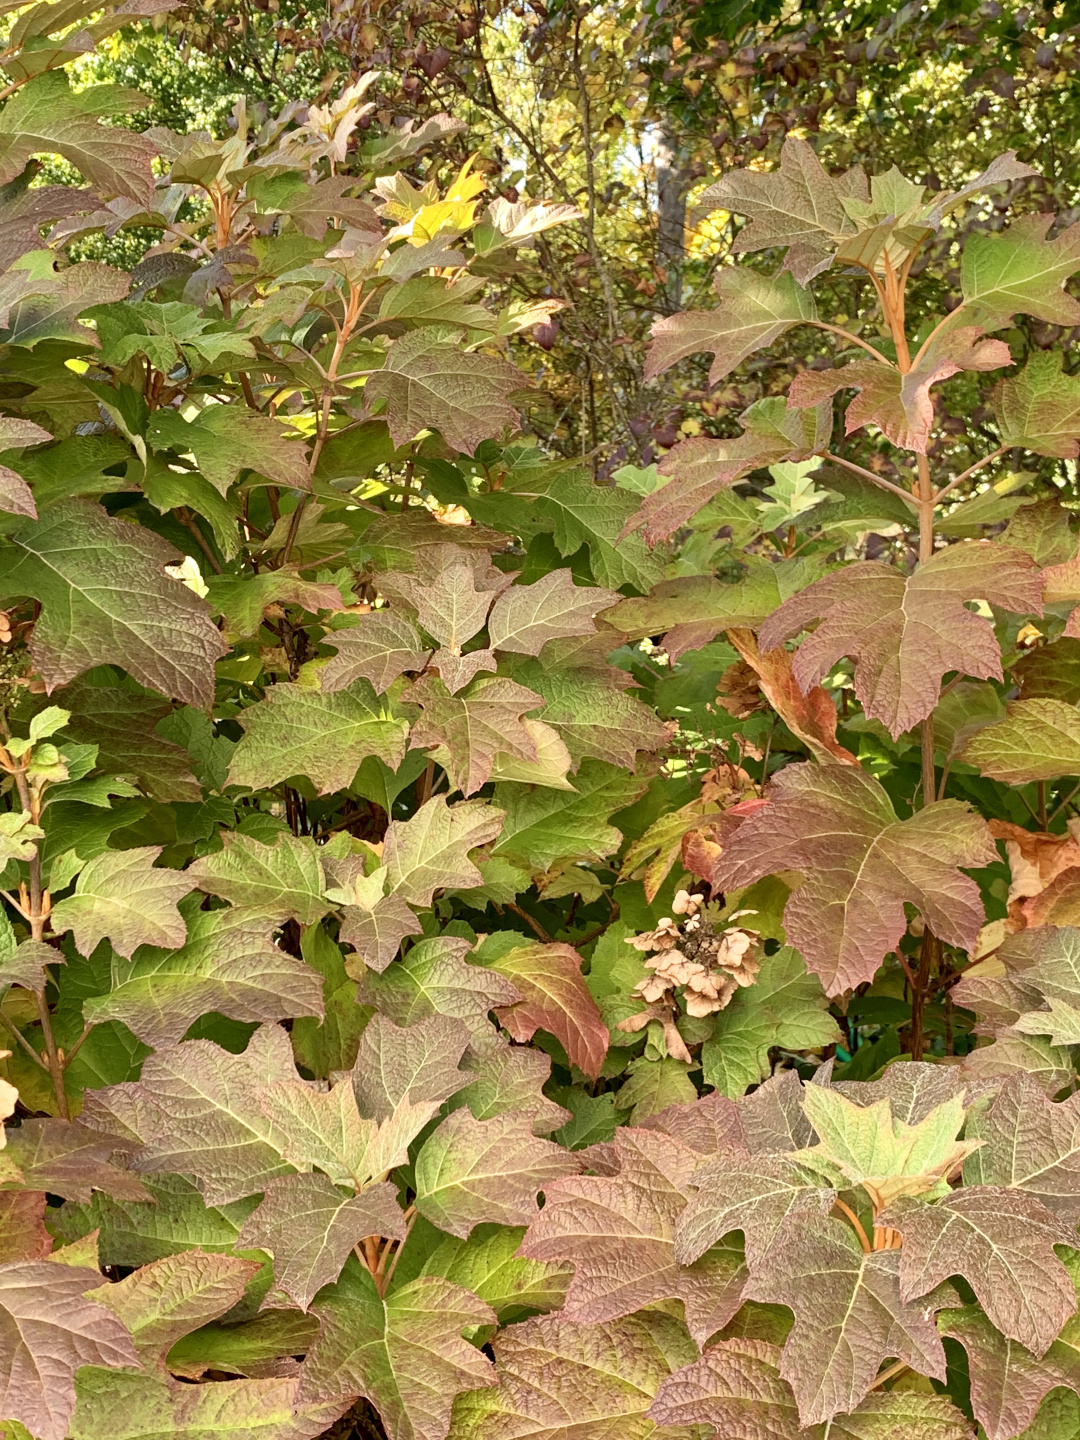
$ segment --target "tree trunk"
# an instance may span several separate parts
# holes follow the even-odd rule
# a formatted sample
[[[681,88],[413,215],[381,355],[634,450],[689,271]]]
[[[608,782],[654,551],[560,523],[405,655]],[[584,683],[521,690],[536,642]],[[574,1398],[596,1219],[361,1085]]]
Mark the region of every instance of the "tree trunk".
[[[655,164],[658,218],[657,261],[666,274],[665,294],[668,308],[672,313],[681,307],[683,265],[685,256],[686,195],[684,170],[685,154],[671,117],[665,116],[658,133]]]

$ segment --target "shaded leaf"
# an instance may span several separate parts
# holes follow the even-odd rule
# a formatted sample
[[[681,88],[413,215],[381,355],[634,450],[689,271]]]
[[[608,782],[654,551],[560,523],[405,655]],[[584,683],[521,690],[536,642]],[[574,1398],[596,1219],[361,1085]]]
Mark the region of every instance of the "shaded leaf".
[[[146,529],[114,519],[89,500],[71,499],[52,507],[42,520],[23,528],[10,537],[17,557],[6,564],[2,591],[7,596],[32,595],[44,608],[34,627],[30,650],[50,692],[96,665],[118,664],[147,688],[200,708],[208,708],[213,698],[214,663],[226,649],[203,600],[164,570],[183,559],[170,544]]]
[[[8,1132],[6,1154],[21,1172],[23,1185],[28,1189],[44,1191],[67,1199],[88,1202],[94,1191],[102,1191],[119,1200],[146,1201],[151,1197],[137,1176],[111,1163],[117,1152],[128,1147],[116,1135],[103,1135],[80,1124],[57,1119],[29,1118]]]
[[[322,980],[312,968],[272,943],[278,920],[273,913],[237,907],[212,911],[194,911],[188,918],[187,938],[177,950],[142,951],[127,971],[118,976],[108,993],[84,1001],[84,1015],[96,1023],[118,1019],[155,1050],[179,1042],[196,1019],[211,1011],[242,1021],[271,1021],[303,1015],[324,1016]]]
[[[288,428],[278,420],[235,405],[208,405],[188,423],[177,410],[165,409],[155,411],[146,436],[153,448],[176,448],[181,454],[192,453],[203,476],[223,495],[244,470],[254,470],[275,484],[287,488],[310,491],[311,485],[304,445],[286,440]]]
[[[965,1183],[1021,1190],[1036,1197],[1049,1209],[1067,1221],[1080,1222],[1080,1096],[1072,1095],[1060,1103],[1052,1103],[1032,1077],[1017,1075],[1006,1079],[988,1112],[975,1114],[966,1132],[982,1139],[984,1145],[966,1160],[964,1168]]]
[[[384,1299],[379,1296],[369,1273],[351,1266],[333,1291],[314,1307],[323,1327],[302,1368],[299,1392],[300,1400],[331,1395],[367,1397],[375,1405],[392,1440],[441,1440],[447,1434],[454,1397],[459,1391],[495,1384],[494,1370],[485,1356],[460,1337],[464,1328],[494,1323],[494,1311],[467,1290],[435,1277],[423,1277],[397,1289]]]
[[[409,731],[404,720],[394,717],[389,706],[379,702],[371,685],[360,679],[347,688],[331,695],[297,684],[276,684],[268,688],[265,699],[241,711],[238,718],[244,733],[233,754],[228,777],[229,783],[254,790],[266,789],[298,774],[310,779],[321,796],[349,787],[362,760],[373,755],[395,770],[404,755]]]
[[[498,1007],[513,1004],[522,997],[513,982],[490,968],[470,963],[464,958],[470,947],[466,940],[446,935],[426,938],[413,945],[402,961],[380,975],[362,975],[357,999],[373,1006],[397,1025],[408,1026],[432,1014],[450,1015],[466,1024],[476,1051],[491,1050],[497,1038],[487,1014]]]
[[[1072,459],[1080,453],[1080,382],[1077,377],[1063,372],[1059,353],[1035,353],[1022,371],[997,386],[992,397],[1003,444],[1022,447],[1039,454]]]
[[[330,907],[323,897],[325,880],[317,849],[310,840],[285,833],[277,835],[272,846],[235,831],[222,833],[224,848],[195,861],[185,873],[200,889],[227,900],[234,905],[260,909],[283,918],[291,916],[304,925],[318,920]]]
[[[813,295],[784,272],[773,278],[747,268],[725,266],[718,270],[714,286],[721,305],[713,311],[685,311],[658,319],[652,326],[652,343],[644,371],[645,380],[654,378],[680,360],[705,350],[715,355],[708,379],[711,386],[719,383],[748,356],[768,346],[794,325],[817,318]]]
[[[387,400],[386,416],[394,446],[404,445],[424,429],[438,430],[449,446],[472,455],[481,441],[519,427],[518,413],[507,397],[524,384],[524,376],[501,357],[461,352],[457,329],[436,324],[407,333],[391,345],[383,367],[367,380],[364,397],[369,415],[379,400]]]

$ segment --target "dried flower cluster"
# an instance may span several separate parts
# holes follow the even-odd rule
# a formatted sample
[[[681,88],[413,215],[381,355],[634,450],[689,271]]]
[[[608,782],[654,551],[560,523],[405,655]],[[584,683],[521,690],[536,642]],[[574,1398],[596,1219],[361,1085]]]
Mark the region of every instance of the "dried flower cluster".
[[[682,919],[682,929],[672,917],[662,917],[655,930],[629,938],[627,942],[638,950],[654,952],[644,963],[654,973],[636,987],[633,993],[651,1004],[674,998],[674,991],[682,986],[687,1015],[703,1018],[725,1008],[737,989],[754,983],[760,964],[756,951],[759,938],[754,932],[733,925],[714,931],[702,911],[704,895],[678,891],[671,909]],[[737,912],[736,918],[749,912]]]

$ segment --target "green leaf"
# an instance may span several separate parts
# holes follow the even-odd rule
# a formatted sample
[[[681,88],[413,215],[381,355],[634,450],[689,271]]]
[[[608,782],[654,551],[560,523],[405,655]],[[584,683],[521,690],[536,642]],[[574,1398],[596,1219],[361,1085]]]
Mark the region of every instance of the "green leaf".
[[[156,449],[172,448],[183,454],[192,453],[204,477],[224,496],[243,470],[252,470],[281,487],[307,491],[311,488],[306,456],[302,445],[286,440],[287,428],[279,421],[235,405],[211,405],[200,411],[193,421],[187,423],[177,411],[165,409],[157,411],[147,433],[148,442]]]
[[[1061,354],[1048,352],[1034,354],[1022,372],[1000,383],[994,392],[993,401],[1003,444],[1022,447],[1039,454],[1071,459],[1080,453],[1080,378],[1063,372]]]
[[[1073,704],[1052,697],[1016,700],[1008,706],[1004,719],[979,731],[964,748],[960,756],[965,762],[977,766],[984,775],[1015,785],[1080,773],[1080,713]]]
[[[380,1298],[369,1273],[351,1265],[333,1291],[314,1306],[322,1327],[301,1372],[299,1398],[303,1401],[330,1394],[367,1397],[375,1405],[392,1440],[441,1440],[446,1434],[454,1397],[459,1391],[494,1385],[494,1371],[488,1358],[460,1337],[467,1327],[494,1323],[494,1311],[469,1291],[434,1277],[422,1277]]]
[[[174,1343],[198,1327],[232,1309],[242,1299],[245,1287],[260,1268],[256,1263],[236,1257],[203,1253],[196,1249],[162,1259],[133,1272],[118,1282],[105,1284],[87,1292],[87,1299],[101,1304],[114,1313],[131,1334],[141,1361],[150,1369],[160,1363]]]
[[[118,974],[108,993],[84,1001],[84,1015],[93,1023],[118,1019],[155,1050],[178,1042],[200,1016],[213,1011],[246,1022],[286,1019],[301,1015],[324,1016],[321,978],[307,965],[272,943],[278,920],[276,913],[244,908],[229,908],[210,911],[196,910],[187,916],[187,936],[176,949],[142,951],[127,970]]]
[[[320,795],[348,788],[362,760],[373,754],[394,770],[407,749],[408,728],[404,720],[394,717],[388,704],[380,702],[371,686],[361,679],[346,689],[330,695],[299,684],[276,684],[269,688],[264,700],[242,711],[238,717],[244,733],[232,756],[228,783],[254,790],[266,789],[298,774],[308,777]]]
[[[0,814],[0,869],[13,860],[29,861],[38,853],[38,843],[45,838],[45,830],[32,822],[30,812],[13,810]]]
[[[669,731],[653,712],[632,695],[610,683],[605,674],[583,669],[562,670],[545,667],[541,660],[527,662],[515,670],[515,675],[539,692],[545,702],[538,718],[556,730],[563,740],[575,765],[588,755],[630,771],[634,768],[637,752],[662,750],[670,741]]]
[[[799,1051],[835,1043],[842,1037],[837,1024],[828,1012],[826,996],[817,977],[809,972],[799,952],[786,946],[772,956],[763,957],[756,984],[736,990],[726,1008],[717,1014],[713,1034],[703,1045],[701,1058],[705,1080],[722,1094],[734,1100],[768,1076],[771,1069],[769,1052],[774,1046]]]
[[[827,1182],[840,1191],[859,1184],[868,1194],[877,1212],[902,1195],[928,1195],[932,1198],[947,1192],[947,1177],[982,1142],[956,1139],[965,1121],[963,1095],[956,1095],[932,1109],[914,1125],[893,1115],[890,1099],[860,1106],[835,1089],[822,1086],[807,1086],[802,1104],[820,1140],[816,1147],[796,1153],[800,1162],[820,1172]]]
[[[120,851],[107,851],[90,860],[80,873],[74,895],[60,901],[52,911],[51,924],[57,935],[71,929],[79,952],[89,956],[104,937],[118,953],[129,958],[137,947],[145,945],[177,948],[185,944],[187,930],[176,902],[191,890],[195,882],[190,873],[155,867],[154,862],[162,853],[159,845]]]
[[[164,803],[199,803],[203,798],[202,788],[192,772],[193,758],[184,748],[158,734],[157,726],[173,709],[161,698],[126,688],[76,682],[63,690],[63,698],[73,713],[66,730],[78,742],[97,745],[97,766],[113,774],[132,777],[151,797]]]
[[[534,1440],[562,1440],[568,1433],[568,1416],[581,1434],[618,1436],[620,1440],[647,1440],[655,1428],[646,1414],[663,1380],[696,1357],[696,1349],[683,1324],[671,1315],[648,1311],[604,1324],[580,1325],[555,1315],[535,1318],[509,1328],[494,1340],[498,1389],[476,1390],[456,1400],[449,1440],[514,1440],[525,1435]],[[692,1440],[690,1430],[672,1429],[669,1440]]]
[[[1017,312],[1056,324],[1071,325],[1080,322],[1080,303],[1064,292],[1064,282],[1080,268],[1080,229],[1074,224],[1051,241],[1044,239],[1054,219],[1049,213],[1017,216],[1006,230],[995,234],[987,232],[972,233],[965,245],[961,262],[961,284],[964,298],[963,313],[989,329],[1002,326]]]
[[[644,539],[651,546],[667,539],[719,493],[751,470],[778,462],[804,460],[826,449],[831,435],[832,407],[827,403],[808,408],[797,407],[780,397],[767,397],[750,406],[739,418],[744,432],[731,440],[700,436],[678,443],[659,464],[659,474],[670,477],[669,483],[645,497],[635,516],[626,524],[624,533],[644,527]]]
[[[481,800],[466,800],[451,807],[441,794],[429,800],[407,821],[391,821],[384,842],[383,857],[390,889],[408,903],[423,906],[429,905],[436,889],[467,888],[480,884],[482,877],[469,856],[470,852],[494,839],[502,829],[503,811]]]
[[[617,1093],[616,1102],[619,1110],[630,1112],[630,1125],[642,1125],[653,1116],[661,1113],[671,1105],[690,1103],[697,1099],[697,1090],[689,1075],[690,1066],[668,1055],[656,1058],[641,1056],[630,1062],[627,1068],[628,1077]]]
[[[182,558],[169,544],[148,530],[111,518],[98,505],[78,498],[55,505],[40,522],[23,527],[11,537],[17,557],[6,564],[2,587],[5,596],[30,595],[44,605],[31,640],[31,655],[51,691],[96,665],[118,664],[147,688],[200,708],[208,708],[213,698],[214,663],[226,649],[202,599],[164,570]]]
[[[255,635],[263,621],[266,610],[273,605],[297,604],[313,615],[321,610],[336,612],[343,608],[340,588],[335,584],[305,580],[294,571],[276,570],[259,574],[227,575],[211,575],[206,578],[209,603],[224,616],[229,633],[238,639]]]
[[[607,817],[630,805],[647,788],[648,777],[640,779],[615,766],[586,758],[573,778],[573,792],[506,782],[496,785],[495,800],[507,816],[493,853],[519,859],[538,870],[548,870],[559,860],[602,860],[620,848],[622,833],[607,822]]]
[[[904,901],[917,905],[936,936],[971,951],[985,916],[977,885],[958,870],[990,864],[997,855],[983,821],[958,801],[933,802],[900,822],[880,784],[865,772],[850,766],[788,766],[772,782],[770,802],[737,827],[715,867],[711,881],[728,891],[787,869],[800,871],[807,879],[790,896],[783,915],[786,934],[831,995],[872,979],[885,954],[894,949],[907,927]]]
[[[563,1147],[534,1135],[529,1117],[504,1113],[487,1120],[477,1120],[466,1107],[454,1111],[423,1144],[415,1163],[416,1209],[438,1228],[465,1240],[478,1224],[495,1222],[506,1225],[527,1224],[537,1213],[537,1193],[550,1193],[551,1184],[578,1169],[578,1163]]]
[[[282,918],[291,916],[302,924],[309,924],[319,919],[330,907],[324,898],[325,880],[317,849],[310,840],[284,833],[278,834],[272,846],[237,832],[226,831],[222,836],[224,848],[195,862],[185,873],[200,889],[227,900],[232,904],[271,912]]]
[[[561,1309],[570,1275],[567,1267],[525,1259],[517,1253],[525,1227],[478,1226],[465,1241],[446,1236],[424,1262],[420,1275],[438,1277],[465,1288],[492,1307],[502,1324],[520,1316],[523,1311],[542,1312]]]
[[[721,305],[714,311],[686,311],[658,319],[652,327],[652,343],[645,369],[645,380],[652,379],[681,360],[704,350],[715,355],[707,380],[710,385],[718,384],[750,355],[770,345],[794,325],[817,318],[813,295],[785,272],[773,278],[750,269],[731,266],[718,269],[714,286]]]
[[[223,1440],[248,1440],[254,1432],[263,1440],[312,1440],[323,1433],[350,1405],[345,1399],[299,1400],[297,1379],[246,1379],[197,1385],[185,1384],[158,1375],[126,1372],[118,1376],[91,1367],[81,1373],[77,1386],[79,1401],[70,1440],[200,1440],[210,1434]]]
[[[661,556],[652,555],[638,536],[623,537],[627,524],[638,508],[637,498],[614,487],[596,485],[591,478],[579,472],[572,471],[555,476],[534,502],[534,509],[541,522],[550,524],[555,544],[561,556],[572,556],[584,545],[588,545],[592,572],[598,584],[616,590],[628,586],[639,592],[646,591],[662,577],[664,562]]]
[[[559,569],[531,584],[511,586],[496,599],[488,619],[489,642],[492,649],[537,656],[549,640],[579,635],[592,635],[596,629],[593,617],[600,611],[615,603],[619,597],[612,591],[594,587],[577,587],[568,570]]]
[[[387,401],[386,418],[395,447],[407,443],[425,429],[437,430],[452,448],[473,454],[481,441],[519,427],[518,413],[507,397],[525,383],[523,375],[502,358],[459,350],[459,332],[448,325],[427,326],[402,336],[389,347],[383,368],[369,378],[365,387],[366,413],[370,415],[379,400]]]
[[[103,199],[121,195],[147,208],[152,207],[156,183],[149,163],[158,153],[155,143],[125,126],[101,126],[100,117],[120,115],[146,107],[148,100],[136,91],[105,85],[73,91],[65,74],[58,70],[35,77],[12,97],[0,116],[0,184],[6,184],[19,176],[32,156],[60,154],[83,174]]]

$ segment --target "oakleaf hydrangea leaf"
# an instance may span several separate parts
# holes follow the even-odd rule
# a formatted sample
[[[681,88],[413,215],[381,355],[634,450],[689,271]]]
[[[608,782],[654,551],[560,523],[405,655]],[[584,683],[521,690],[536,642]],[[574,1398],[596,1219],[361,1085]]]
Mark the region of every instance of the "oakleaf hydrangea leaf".
[[[264,699],[240,712],[238,719],[244,733],[235,750],[229,770],[229,783],[254,790],[269,788],[295,775],[304,775],[312,781],[321,796],[349,787],[362,760],[373,754],[394,770],[404,756],[408,733],[405,721],[394,716],[388,704],[380,702],[369,683],[361,679],[331,695],[299,684],[273,684]]]
[[[1056,1387],[1067,1386],[1080,1395],[1080,1329],[1075,1318],[1066,1322],[1065,1328],[1041,1358],[1037,1358],[1016,1341],[1003,1336],[975,1305],[961,1310],[946,1310],[937,1320],[942,1333],[960,1342],[967,1352],[973,1410],[988,1440],[1010,1440],[1023,1432],[1025,1436],[1045,1396]]]
[[[898,570],[876,562],[858,562],[816,581],[785,602],[761,627],[759,638],[762,650],[772,649],[797,635],[816,619],[823,622],[802,642],[793,666],[794,677],[805,692],[820,682],[843,655],[855,657],[855,691],[868,716],[881,720],[895,738],[929,715],[937,702],[943,673],[953,669],[982,679],[1001,678],[1000,650],[990,622],[966,609],[964,602],[978,597],[1020,613],[1040,613],[1040,587],[1033,560],[1022,552],[986,542],[968,542],[939,551],[907,580]]]
[[[353,1247],[370,1234],[404,1240],[407,1231],[394,1186],[387,1183],[370,1186],[359,1194],[341,1189],[324,1176],[315,1173],[283,1176],[270,1182],[259,1208],[246,1220],[240,1242],[266,1251],[273,1256],[275,1283],[305,1312],[318,1291],[338,1279]]]
[[[337,652],[320,671],[321,689],[328,694],[341,690],[361,679],[369,682],[377,694],[383,694],[398,676],[405,672],[421,669],[429,653],[422,638],[408,619],[392,611],[380,610],[361,616],[357,625],[327,633],[323,642]]]
[[[733,170],[705,190],[698,203],[699,215],[721,208],[750,217],[751,223],[739,232],[732,248],[735,253],[745,253],[765,248],[788,247],[784,266],[802,286],[831,265],[832,254],[840,240],[855,233],[857,227],[849,217],[843,201],[848,199],[869,200],[869,190],[865,173],[857,165],[837,178],[829,175],[807,141],[790,137],[784,142],[779,169],[764,174],[748,168]]]
[[[818,1146],[797,1153],[799,1162],[821,1172],[839,1191],[858,1184],[867,1192],[877,1212],[902,1195],[936,1194],[944,1188],[943,1183],[982,1142],[956,1139],[966,1120],[963,1091],[932,1110],[914,1126],[893,1116],[889,1099],[860,1107],[838,1091],[825,1086],[807,1086],[802,1104],[819,1138]]]
[[[207,1012],[216,1012],[241,1021],[272,1021],[304,1015],[323,1016],[324,1004],[321,977],[310,967],[272,942],[278,921],[274,913],[240,907],[190,913],[186,940],[175,950],[144,949],[105,995],[91,997],[84,1002],[84,1015],[96,1023],[119,1019],[147,1044],[157,1049],[179,1042],[192,1024]]]
[[[469,857],[470,852],[495,838],[501,830],[503,812],[481,800],[469,800],[450,806],[443,795],[430,798],[406,821],[391,820],[384,842],[383,860],[387,867],[389,887],[408,903],[423,906],[430,905],[435,890],[446,888],[467,888],[481,884],[483,876]]]
[[[494,1385],[496,1375],[489,1359],[460,1336],[467,1327],[494,1323],[494,1311],[469,1291],[432,1276],[417,1279],[380,1298],[370,1275],[357,1266],[348,1268],[336,1287],[313,1307],[323,1325],[301,1371],[299,1399],[312,1400],[330,1395],[369,1398],[376,1407],[392,1440],[445,1440],[454,1398],[459,1391]]]
[[[1074,705],[1052,698],[1018,699],[1009,705],[1004,719],[987,726],[972,737],[960,754],[964,762],[977,766],[983,774],[1016,786],[1080,771],[1080,713]]]
[[[275,1145],[273,1128],[259,1103],[268,1083],[297,1078],[288,1037],[278,1026],[265,1026],[255,1033],[243,1054],[234,1055],[207,1040],[194,1040],[157,1051],[144,1061],[140,1079],[89,1092],[82,1118],[85,1124],[126,1135],[142,1143],[134,1158],[135,1167],[143,1173],[179,1173],[199,1179],[207,1204],[223,1205],[263,1190],[270,1179],[290,1171]]]
[[[718,384],[748,356],[768,346],[794,325],[817,318],[813,295],[786,272],[772,278],[750,269],[727,266],[718,269],[714,286],[721,305],[713,311],[685,311],[658,319],[652,326],[652,342],[645,368],[645,380],[651,379],[690,355],[707,350],[715,356],[708,377],[710,385]]]
[[[410,687],[403,699],[420,707],[421,717],[413,724],[410,741],[414,748],[437,747],[440,760],[450,777],[452,788],[470,797],[490,779],[495,754],[503,751],[527,761],[539,758],[535,740],[521,718],[542,704],[541,696],[510,679],[499,676],[474,680],[462,693],[451,695],[441,680],[426,675]]]
[[[204,602],[186,586],[165,573],[165,567],[176,564],[183,558],[164,540],[144,528],[112,518],[90,500],[70,499],[52,507],[42,519],[21,529],[10,537],[17,555],[4,566],[3,595],[30,595],[44,606],[31,638],[31,652],[50,692],[94,666],[116,663],[147,688],[200,708],[208,708],[213,698],[214,664],[226,648]]]
[[[964,1183],[1016,1189],[1036,1197],[1046,1207],[1067,1221],[1080,1222],[1080,1096],[1073,1094],[1060,1103],[1052,1103],[1033,1077],[1021,1074],[1007,1077],[989,1111],[975,1111],[967,1129],[984,1142],[964,1163]]]
[[[304,925],[319,919],[330,907],[324,898],[325,878],[316,847],[310,840],[282,832],[270,846],[236,831],[225,831],[222,836],[224,848],[198,860],[185,872],[200,889],[227,900],[234,905],[261,909],[284,918],[291,916]]]
[[[537,656],[549,640],[595,633],[594,616],[616,602],[619,596],[613,591],[598,587],[576,586],[568,569],[560,568],[529,584],[511,586],[496,599],[488,618],[489,643],[492,649]]]
[[[963,313],[987,328],[1001,327],[1017,312],[1062,325],[1080,324],[1080,303],[1064,291],[1064,282],[1080,268],[1080,226],[1074,224],[1050,241],[1045,238],[1054,218],[1049,214],[1029,214],[1016,217],[1004,232],[974,232],[964,247],[961,263],[961,284],[964,298]]]
[[[499,1010],[498,1018],[514,1039],[522,1043],[529,1040],[541,1027],[559,1038],[572,1062],[593,1079],[598,1075],[607,1052],[610,1034],[581,972],[582,958],[573,947],[563,943],[546,944],[541,943],[515,947],[491,962],[493,968],[511,981],[521,994],[522,1000]]]
[[[682,1300],[691,1334],[701,1343],[727,1324],[739,1307],[746,1272],[738,1245],[717,1246],[689,1265],[677,1264],[674,1251],[675,1228],[691,1190],[691,1179],[700,1167],[701,1156],[662,1132],[620,1128],[612,1142],[618,1170],[614,1175],[571,1176],[545,1188],[545,1205],[522,1241],[521,1254],[533,1259],[574,1264],[574,1275],[563,1311],[569,1320],[594,1323],[614,1320],[661,1300]]]
[[[468,1031],[461,1022],[449,1016],[433,1015],[401,1029],[385,1016],[376,1014],[362,1034],[353,1077],[358,1105],[362,1114],[382,1121],[393,1115],[407,1096],[415,1105],[425,1101],[442,1102],[469,1083],[470,1075],[458,1067],[469,1042]]]
[[[983,338],[982,328],[971,326],[945,330],[906,373],[871,358],[861,358],[841,368],[823,371],[803,370],[794,379],[789,394],[789,403],[798,408],[817,406],[843,388],[853,388],[860,393],[847,406],[845,428],[848,434],[872,423],[896,446],[925,455],[935,419],[931,388],[962,370],[987,371],[1011,364],[1010,349],[1000,340]]]
[[[416,1209],[438,1228],[464,1239],[480,1223],[493,1222],[510,1225],[527,1223],[537,1214],[537,1194],[580,1167],[568,1150],[534,1135],[529,1118],[505,1113],[481,1122],[463,1107],[446,1118],[422,1146],[415,1163]]]
[[[277,420],[236,405],[209,405],[189,423],[175,410],[163,409],[156,412],[148,431],[148,441],[157,449],[171,447],[183,453],[192,453],[203,475],[223,496],[244,469],[254,470],[279,486],[308,492],[311,487],[307,459],[302,445],[286,439],[287,427]]]
[[[144,1440],[151,1435],[178,1440],[201,1440],[210,1434],[218,1440],[249,1440],[254,1431],[263,1440],[311,1440],[324,1433],[349,1407],[347,1400],[321,1398],[300,1402],[297,1379],[249,1379],[194,1385],[143,1373],[105,1374],[97,1369],[86,1369],[77,1383],[79,1402],[70,1440]]]
[[[725,889],[738,889],[779,870],[800,870],[807,878],[789,897],[784,912],[785,932],[832,995],[872,979],[885,954],[894,948],[907,928],[904,901],[917,905],[935,934],[970,951],[985,917],[977,885],[956,869],[991,864],[997,855],[982,820],[957,801],[932,802],[905,821],[898,820],[881,785],[866,772],[845,766],[788,766],[772,781],[770,802],[744,821],[732,835],[714,871],[713,881]]]
[[[100,1283],[100,1276],[94,1271],[41,1261],[0,1265],[0,1322],[10,1339],[0,1357],[0,1409],[5,1416],[21,1422],[38,1440],[65,1440],[75,1407],[75,1373],[80,1366],[123,1367],[140,1363],[130,1335],[115,1314],[85,1297],[85,1292]]]
[[[747,1261],[756,1267],[782,1235],[798,1234],[814,1217],[826,1213],[833,1200],[833,1192],[823,1186],[819,1178],[797,1165],[788,1155],[764,1153],[755,1155],[734,1147],[725,1149],[694,1172],[690,1202],[679,1217],[675,1229],[675,1255],[681,1265],[693,1264],[712,1246],[735,1231],[743,1231]]]
[[[140,945],[180,948],[187,940],[187,928],[176,902],[193,888],[195,878],[191,874],[154,866],[162,847],[149,846],[119,851],[106,851],[90,860],[79,874],[74,895],[60,901],[52,912],[51,925],[57,934],[72,930],[78,951],[88,957],[106,936],[118,953],[129,958]]]
[[[1019,1190],[987,1186],[965,1186],[934,1205],[902,1198],[880,1217],[880,1224],[902,1231],[901,1290],[907,1300],[922,1296],[955,1273],[969,1282],[988,1317],[1006,1337],[1017,1340],[1037,1356],[1043,1356],[1067,1319],[1077,1311],[1077,1297],[1069,1274],[1054,1250],[1055,1245],[1074,1246],[1077,1232],[1034,1197]]]
[[[99,118],[140,110],[150,102],[136,91],[106,84],[73,91],[65,73],[58,69],[34,77],[13,96],[0,117],[0,183],[6,184],[19,176],[33,155],[60,154],[82,173],[103,199],[121,195],[143,206],[152,206],[156,183],[149,163],[159,152],[151,139],[125,127],[103,126]]]
[[[900,1298],[900,1255],[894,1250],[865,1253],[848,1224],[834,1219],[820,1219],[789,1234],[785,1243],[774,1247],[753,1272],[745,1292],[746,1298],[784,1304],[793,1310],[796,1322],[781,1352],[780,1374],[793,1387],[803,1425],[830,1420],[833,1415],[853,1411],[867,1394],[885,1358],[903,1359],[921,1374],[945,1380],[945,1353],[930,1311],[931,1303],[915,1304]]]
[[[455,328],[440,325],[423,327],[402,336],[389,348],[383,368],[366,381],[365,398],[369,414],[380,400],[387,400],[386,419],[395,446],[404,445],[424,429],[437,430],[452,448],[472,455],[481,441],[519,427],[518,413],[507,397],[525,385],[524,377],[515,367],[499,357],[461,351]]]
[[[655,1429],[646,1415],[659,1387],[670,1374],[696,1358],[696,1348],[682,1323],[669,1315],[649,1311],[604,1324],[578,1325],[557,1315],[534,1318],[508,1328],[493,1341],[499,1388],[473,1392],[457,1399],[449,1440],[513,1440],[528,1435],[533,1440],[561,1440],[568,1435],[568,1420],[582,1434],[646,1440]],[[691,1440],[692,1430],[681,1428],[669,1430],[664,1440]]]
[[[997,385],[992,398],[1004,445],[1021,447],[1039,454],[1063,458],[1075,458],[1080,452],[1080,381],[1076,376],[1062,372],[1061,355],[1053,352],[1035,353],[1021,372]]]
[[[29,1118],[8,1132],[6,1154],[21,1172],[23,1184],[29,1189],[45,1191],[75,1201],[91,1201],[93,1191],[101,1191],[118,1200],[145,1201],[151,1198],[139,1177],[111,1162],[117,1152],[129,1148],[121,1138],[86,1128],[81,1124],[50,1118]]]
[[[116,1283],[105,1284],[87,1292],[87,1297],[112,1311],[131,1334],[141,1361],[149,1368],[162,1362],[176,1340],[234,1307],[241,1300],[245,1287],[258,1271],[258,1264],[240,1257],[207,1253],[195,1249],[162,1259],[137,1270]]]

